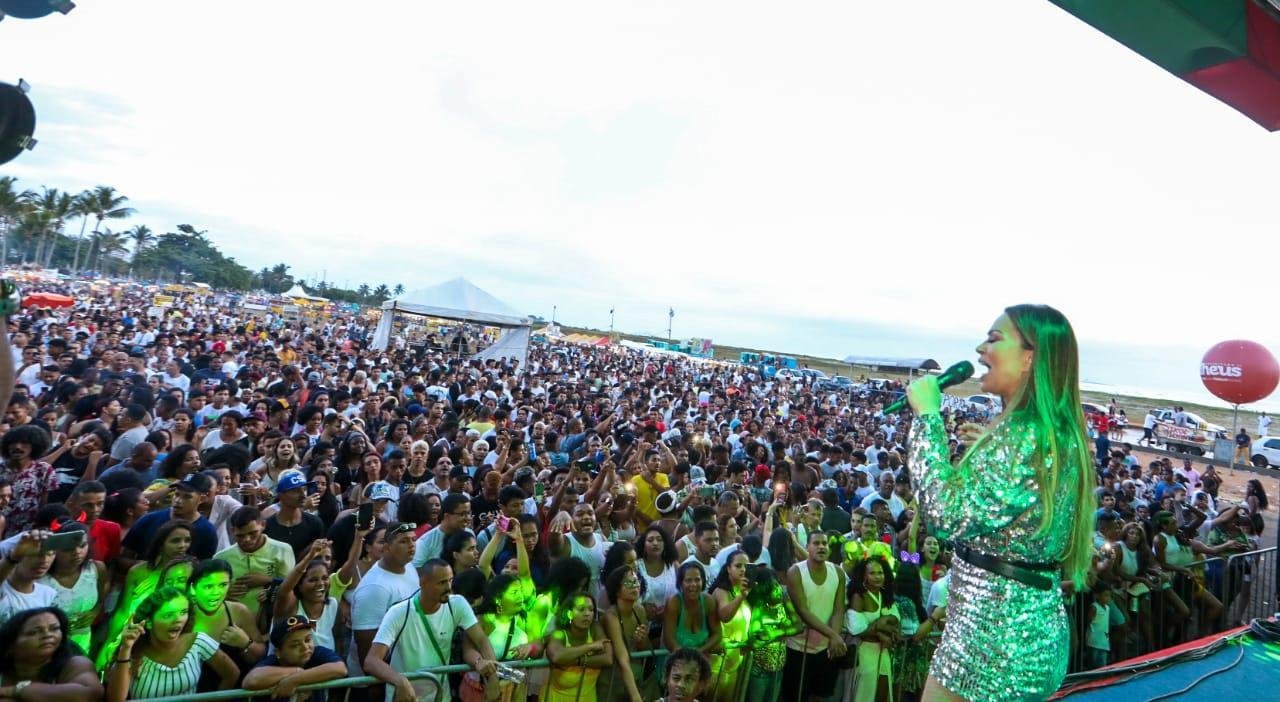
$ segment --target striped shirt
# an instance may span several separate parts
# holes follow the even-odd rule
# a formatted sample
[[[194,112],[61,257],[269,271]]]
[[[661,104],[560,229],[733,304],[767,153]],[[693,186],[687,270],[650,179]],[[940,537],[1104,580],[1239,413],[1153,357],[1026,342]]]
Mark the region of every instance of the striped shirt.
[[[219,644],[207,634],[198,631],[190,648],[175,667],[170,667],[143,656],[137,664],[128,699],[147,699],[160,697],[195,694],[200,676],[202,664],[212,658],[219,650]]]

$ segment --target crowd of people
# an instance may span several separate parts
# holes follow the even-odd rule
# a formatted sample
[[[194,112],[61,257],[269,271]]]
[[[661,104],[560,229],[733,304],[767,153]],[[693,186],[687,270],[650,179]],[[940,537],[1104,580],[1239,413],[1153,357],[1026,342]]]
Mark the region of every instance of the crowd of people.
[[[370,349],[373,322],[363,317],[254,318],[217,292],[157,307],[146,287],[123,285],[100,293],[77,286],[73,308],[12,311],[0,343],[0,392],[7,410],[0,438],[0,699],[73,701],[143,699],[241,688],[289,698],[302,686],[368,674],[382,685],[355,692],[396,702],[424,699],[567,701],[914,699],[922,690],[938,633],[945,628],[951,547],[923,518],[908,462],[908,418],[881,412],[901,386],[863,383],[846,392],[764,377],[752,367],[619,347],[536,342],[523,359],[476,360],[469,354],[494,336],[457,324],[437,343]],[[1156,461],[1142,467],[1127,446],[1099,453],[1095,571],[1085,591],[1063,582],[1075,658],[1092,667],[1204,633],[1245,617],[1253,566],[1246,557],[1216,569],[1201,558],[1256,550],[1268,498],[1258,483],[1240,505],[1221,505],[1214,469]],[[948,396],[941,411],[954,462],[966,451],[958,426],[992,420],[988,409]],[[468,671],[424,677],[414,673],[452,664]]]

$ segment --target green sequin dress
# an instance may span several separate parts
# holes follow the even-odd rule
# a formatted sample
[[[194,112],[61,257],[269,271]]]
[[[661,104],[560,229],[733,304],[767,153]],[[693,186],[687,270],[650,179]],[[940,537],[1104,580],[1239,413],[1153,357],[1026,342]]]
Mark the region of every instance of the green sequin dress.
[[[922,521],[941,537],[1007,560],[1035,563],[1057,562],[1065,548],[1075,510],[1075,471],[1066,471],[1059,481],[1054,524],[1042,534],[1038,533],[1042,514],[1034,468],[1030,464],[1037,441],[1031,426],[1008,421],[1000,422],[958,467],[950,464],[947,433],[940,415],[932,414],[915,419],[910,434],[910,466],[920,504]],[[946,629],[929,671],[948,690],[969,700],[1044,700],[1058,689],[1066,673],[1069,654],[1069,632],[1060,589],[1039,590],[972,565],[956,557],[951,573]]]

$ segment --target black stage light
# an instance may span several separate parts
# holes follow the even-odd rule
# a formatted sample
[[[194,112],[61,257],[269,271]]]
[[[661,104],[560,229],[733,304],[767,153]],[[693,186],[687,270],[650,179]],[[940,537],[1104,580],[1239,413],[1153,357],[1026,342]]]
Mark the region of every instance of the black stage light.
[[[35,109],[26,94],[30,87],[23,80],[19,80],[16,86],[0,82],[0,164],[8,162],[26,150],[33,149],[37,141],[32,137],[35,127]]]
[[[5,16],[10,16],[21,19],[34,19],[44,17],[56,11],[65,15],[75,8],[75,3],[68,0],[0,0],[0,20]]]

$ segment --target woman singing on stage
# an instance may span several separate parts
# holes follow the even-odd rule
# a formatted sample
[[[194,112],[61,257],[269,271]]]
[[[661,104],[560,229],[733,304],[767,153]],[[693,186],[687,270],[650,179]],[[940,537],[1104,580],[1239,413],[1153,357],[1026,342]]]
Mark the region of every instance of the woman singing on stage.
[[[940,412],[941,394],[936,377],[924,377],[908,386],[907,397],[917,417],[910,432],[910,462],[924,521],[955,547],[945,633],[931,665],[923,700],[1043,700],[1056,691],[1067,673],[1070,634],[1058,583],[1069,579],[1079,591],[1091,566],[1095,479],[1080,401],[1077,344],[1070,323],[1055,309],[1035,304],[1006,308],[977,350],[980,363],[989,369],[980,382],[983,391],[1000,396],[1004,409],[989,427],[966,423],[959,430],[961,442],[971,447],[956,467],[949,462],[948,437]]]

